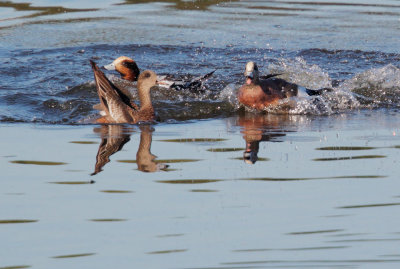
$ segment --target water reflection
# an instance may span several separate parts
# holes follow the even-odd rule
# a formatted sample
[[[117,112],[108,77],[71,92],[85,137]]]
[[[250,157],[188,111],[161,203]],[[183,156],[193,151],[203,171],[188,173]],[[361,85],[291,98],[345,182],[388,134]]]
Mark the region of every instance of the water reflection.
[[[92,256],[96,254],[94,253],[81,253],[77,254],[72,254],[64,255],[54,256],[50,258],[58,259],[73,258],[77,258],[81,257]]]
[[[258,158],[259,145],[261,141],[278,142],[282,142],[279,138],[286,135],[281,128],[284,122],[289,120],[289,116],[285,115],[258,114],[250,113],[246,113],[237,117],[237,125],[241,126],[241,132],[246,143],[246,148],[243,154],[243,160],[249,164],[253,164],[257,162]]]
[[[90,175],[95,175],[102,171],[102,169],[110,160],[110,156],[119,151],[120,151],[127,142],[130,141],[131,130],[127,129],[124,125],[103,125],[99,128],[95,128],[93,132],[100,134],[101,138],[101,141],[96,157],[95,171]]]
[[[10,161],[10,163],[19,164],[39,165],[50,166],[60,165],[64,165],[68,163],[63,162],[45,161],[26,160],[13,160],[15,161]]]
[[[140,127],[141,131],[139,148],[136,155],[136,159],[137,165],[139,170],[143,172],[155,172],[167,169],[169,166],[163,163],[155,162],[156,156],[151,153],[152,134],[154,130],[150,125],[145,125]]]
[[[172,253],[185,252],[188,250],[186,249],[174,249],[170,250],[166,250],[158,251],[149,252],[146,254],[168,254]]]
[[[17,18],[32,18],[41,16],[50,15],[63,14],[69,12],[76,12],[91,11],[95,11],[99,9],[95,9],[67,8],[60,6],[34,6],[33,7],[31,3],[15,3],[11,1],[5,1],[1,2],[0,3],[0,8],[12,8],[16,11],[31,11],[35,13]],[[6,19],[0,19],[0,21],[4,20],[8,20]],[[12,18],[10,19],[14,19],[16,18]]]
[[[207,10],[210,6],[217,5],[227,2],[227,3],[236,2],[238,2],[233,0],[228,1],[220,0],[206,0],[208,1],[200,0],[189,1],[177,0],[160,0],[156,2],[158,2],[169,3],[173,7],[180,10]],[[136,4],[151,3],[155,2],[154,0],[126,0],[120,5],[129,4]]]
[[[6,220],[0,220],[0,224],[14,224],[29,223],[36,222],[39,220],[23,219],[10,219]]]
[[[103,125],[99,128],[95,128],[93,131],[101,135],[101,142],[96,157],[95,171],[90,175],[95,175],[102,171],[103,167],[110,161],[110,156],[121,150],[127,142],[129,142],[133,129],[124,125]],[[169,165],[155,161],[156,156],[151,153],[152,134],[155,129],[150,125],[142,125],[139,127],[141,131],[139,145],[136,157],[136,162],[139,170],[143,172],[155,172],[167,169]]]
[[[2,269],[20,269],[33,267],[29,265],[15,265],[13,266],[0,267]]]

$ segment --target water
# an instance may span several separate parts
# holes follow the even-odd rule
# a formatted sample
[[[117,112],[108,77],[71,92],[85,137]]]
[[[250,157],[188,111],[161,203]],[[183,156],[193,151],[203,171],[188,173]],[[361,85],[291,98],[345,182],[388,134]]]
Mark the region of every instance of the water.
[[[0,233],[1,237],[0,268],[107,268],[111,267],[163,268],[395,268],[400,262],[398,244],[400,240],[398,213],[400,203],[398,176],[400,108],[400,54],[398,45],[400,10],[399,1],[385,0],[378,3],[374,1],[103,1],[69,1],[65,3],[0,1],[0,130],[1,152]],[[103,65],[121,55],[133,57],[141,69],[151,69],[160,74],[171,73],[177,76],[201,75],[216,69],[204,92],[195,93],[175,92],[159,89],[153,91],[154,104],[159,118],[155,124],[103,126],[93,124],[96,114],[92,107],[98,100],[88,59]],[[335,91],[316,98],[290,100],[296,103],[289,111],[273,110],[266,114],[246,112],[238,109],[235,92],[242,83],[244,64],[250,60],[257,61],[262,73],[283,73],[283,78],[309,88],[332,87]],[[135,89],[113,73],[108,74],[118,86]]]
[[[330,114],[362,108],[399,108],[400,69],[396,66],[400,55],[389,53],[378,53],[353,51],[335,51],[308,49],[288,53],[265,49],[253,49],[231,48],[224,49],[193,47],[146,45],[93,45],[87,47],[38,50],[18,50],[5,53],[6,59],[1,68],[1,79],[7,82],[1,91],[2,99],[0,106],[0,120],[4,122],[22,122],[67,123],[73,124],[87,122],[94,114],[92,107],[98,100],[88,59],[95,57],[100,65],[108,63],[120,55],[128,55],[133,54],[141,69],[154,69],[161,74],[174,70],[173,74],[180,75],[193,72],[197,75],[205,74],[216,69],[205,93],[193,94],[158,90],[153,94],[154,104],[161,121],[175,120],[188,120],[232,115],[238,109],[235,91],[242,82],[243,67],[248,60],[260,58],[259,62],[264,73],[274,72],[283,73],[282,77],[309,88],[334,87],[336,91],[323,97],[316,108],[314,98],[299,101],[290,113],[295,114],[311,114],[315,115]],[[114,81],[121,87],[133,88],[120,81],[114,74]],[[336,63],[331,74],[328,68]],[[172,57],[173,61],[169,61],[167,57]],[[232,64],[232,56],[235,60]]]
[[[367,266],[389,268],[398,263],[399,220],[395,217],[399,207],[398,166],[400,140],[397,133],[400,120],[397,114],[377,111],[377,113],[315,118],[300,116],[248,115],[189,123],[134,126],[121,126],[101,132],[97,126],[62,126],[7,124],[2,125],[1,141],[8,141],[2,145],[2,221],[32,221],[34,222],[2,224],[2,266],[29,266],[43,268],[79,266],[105,268],[112,266],[124,267],[177,268],[240,268],[297,267],[302,268],[363,267]],[[95,170],[97,153],[107,137],[109,144],[122,145],[122,149],[111,154],[110,159],[95,176],[90,176]],[[247,143],[258,143],[257,161],[252,166],[242,160]],[[368,126],[380,120],[373,130],[368,130]]]

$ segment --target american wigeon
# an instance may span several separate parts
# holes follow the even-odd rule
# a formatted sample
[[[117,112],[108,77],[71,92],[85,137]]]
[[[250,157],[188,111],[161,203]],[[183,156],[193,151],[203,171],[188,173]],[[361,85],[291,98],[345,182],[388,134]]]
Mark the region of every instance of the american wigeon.
[[[150,91],[152,87],[156,85],[157,81],[157,76],[153,71],[147,70],[143,72],[139,75],[137,84],[140,107],[139,107],[125,94],[112,83],[104,74],[93,61],[90,61],[94,74],[97,90],[101,104],[95,108],[102,110],[101,111],[102,117],[97,120],[98,123],[127,123],[134,124],[140,121],[149,121],[153,120],[155,115],[151,100]]]
[[[265,76],[260,76],[256,63],[252,62],[248,62],[246,65],[244,74],[246,81],[244,85],[239,88],[238,95],[238,99],[239,103],[247,107],[259,110],[263,110],[270,106],[277,105],[281,99],[297,96],[302,97],[314,95],[320,95],[324,92],[332,90],[327,88],[316,90],[307,89],[296,84],[285,81],[286,80],[275,77],[281,74],[273,74]]]

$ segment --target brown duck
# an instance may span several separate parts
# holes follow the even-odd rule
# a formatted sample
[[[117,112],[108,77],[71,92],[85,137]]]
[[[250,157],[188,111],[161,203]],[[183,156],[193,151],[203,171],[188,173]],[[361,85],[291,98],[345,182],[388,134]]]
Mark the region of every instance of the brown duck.
[[[263,110],[269,106],[277,105],[281,99],[297,96],[302,97],[314,95],[320,95],[327,91],[332,91],[332,89],[326,88],[315,90],[308,89],[293,83],[288,82],[283,79],[277,78],[275,77],[282,74],[272,74],[265,76],[259,76],[259,71],[255,62],[247,62],[245,70],[246,83],[242,86],[240,88],[238,92],[238,99],[239,103],[247,107],[259,110]]]
[[[148,70],[144,71],[139,75],[137,84],[140,107],[139,107],[125,94],[112,83],[104,74],[93,61],[90,61],[94,74],[97,90],[101,104],[99,108],[102,117],[97,120],[98,123],[127,123],[134,124],[140,121],[149,121],[153,120],[155,115],[151,100],[150,91],[151,88],[157,84],[157,75],[152,71]]]

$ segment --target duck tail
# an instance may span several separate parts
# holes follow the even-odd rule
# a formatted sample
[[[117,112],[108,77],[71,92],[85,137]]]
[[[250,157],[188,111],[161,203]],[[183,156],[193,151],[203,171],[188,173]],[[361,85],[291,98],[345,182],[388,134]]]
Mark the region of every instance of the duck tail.
[[[217,69],[213,70],[213,71],[208,73],[205,75],[201,77],[200,76],[200,80],[204,80],[202,81],[206,80],[213,75],[216,70]]]
[[[207,81],[214,73],[216,70],[216,69],[202,76],[195,78],[191,81],[187,83],[185,83],[183,88],[186,89],[188,89],[193,92],[206,90],[205,89],[203,83]]]

